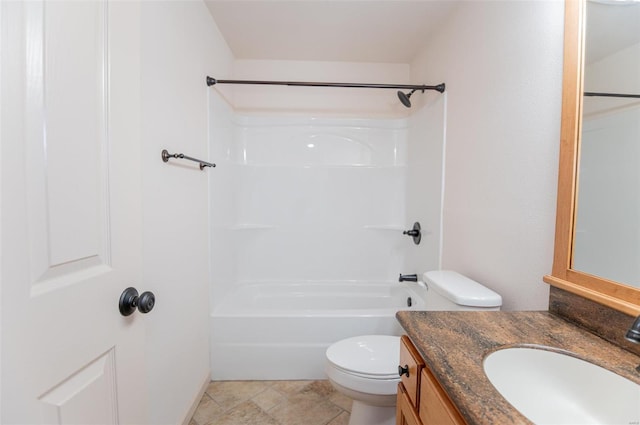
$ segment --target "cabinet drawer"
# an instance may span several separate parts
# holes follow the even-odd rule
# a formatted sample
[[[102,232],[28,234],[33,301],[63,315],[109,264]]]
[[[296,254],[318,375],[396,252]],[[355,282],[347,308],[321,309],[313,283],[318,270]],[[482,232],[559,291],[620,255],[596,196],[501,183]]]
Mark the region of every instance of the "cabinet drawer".
[[[466,423],[458,411],[453,404],[444,390],[437,381],[428,368],[424,368],[421,373],[420,386],[420,402],[419,417],[424,425],[462,425]]]
[[[400,354],[400,368],[404,368],[409,373],[403,373],[401,376],[401,381],[405,388],[409,399],[417,411],[419,408],[419,393],[420,389],[419,384],[419,380],[420,374],[424,366],[424,362],[409,338],[406,335],[401,337]]]

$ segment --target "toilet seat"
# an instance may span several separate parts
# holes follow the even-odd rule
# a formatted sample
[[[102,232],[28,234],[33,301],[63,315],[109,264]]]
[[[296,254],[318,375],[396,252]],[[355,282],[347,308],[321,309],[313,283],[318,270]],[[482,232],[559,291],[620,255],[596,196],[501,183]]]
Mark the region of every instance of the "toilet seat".
[[[377,380],[399,380],[399,376],[397,370],[394,374],[384,375],[375,375],[363,373],[345,369],[338,366],[331,362],[331,366],[342,373],[366,379]]]
[[[345,387],[365,393],[384,395],[396,394],[397,384],[400,380],[397,370],[397,366],[400,346],[400,338],[396,336],[374,335],[366,335],[349,338],[338,342],[328,348],[326,355],[328,361],[327,370],[328,377],[335,382]]]
[[[373,379],[387,379],[398,376],[397,371],[397,364],[400,347],[400,338],[396,336],[378,335],[365,335],[345,339],[331,345],[326,352],[326,356],[329,361],[338,368],[346,372]]]

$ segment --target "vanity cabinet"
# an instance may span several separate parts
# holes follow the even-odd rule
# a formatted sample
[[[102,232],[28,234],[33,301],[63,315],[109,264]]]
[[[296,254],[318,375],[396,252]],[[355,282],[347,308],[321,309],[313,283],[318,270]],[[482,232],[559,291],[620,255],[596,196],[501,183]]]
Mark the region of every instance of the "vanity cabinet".
[[[444,390],[433,375],[408,337],[403,335],[401,339],[399,372],[403,372],[398,388],[396,420],[396,425],[461,425],[466,423]]]

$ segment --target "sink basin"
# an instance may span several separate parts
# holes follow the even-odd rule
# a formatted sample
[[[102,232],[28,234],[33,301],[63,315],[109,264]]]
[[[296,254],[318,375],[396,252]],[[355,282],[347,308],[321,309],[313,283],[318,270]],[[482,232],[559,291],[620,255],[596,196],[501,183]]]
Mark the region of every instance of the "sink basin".
[[[601,367],[563,353],[527,347],[514,347],[496,351],[487,356],[484,361],[484,371],[490,381],[505,399],[526,417],[536,424],[640,424],[640,385],[635,383]]]

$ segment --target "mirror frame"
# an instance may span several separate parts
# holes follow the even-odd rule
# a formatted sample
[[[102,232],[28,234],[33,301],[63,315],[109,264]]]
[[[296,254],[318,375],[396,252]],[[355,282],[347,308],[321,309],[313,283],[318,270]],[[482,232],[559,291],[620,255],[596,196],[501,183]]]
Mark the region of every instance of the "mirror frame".
[[[640,289],[572,269],[571,264],[573,248],[573,237],[576,213],[580,141],[581,137],[584,47],[586,15],[586,0],[565,0],[565,20],[563,82],[561,128],[555,239],[555,244],[552,273],[542,278],[546,283],[633,316],[640,316]]]

